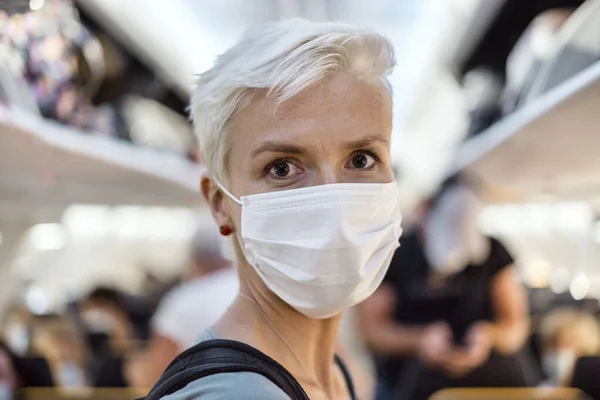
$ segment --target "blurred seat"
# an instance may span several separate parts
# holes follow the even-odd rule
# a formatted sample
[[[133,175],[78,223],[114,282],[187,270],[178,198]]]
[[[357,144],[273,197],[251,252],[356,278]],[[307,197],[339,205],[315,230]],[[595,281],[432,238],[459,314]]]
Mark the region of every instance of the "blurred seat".
[[[19,394],[19,398],[23,400],[129,400],[142,397],[148,393],[148,389],[134,388],[112,388],[92,389],[72,391],[67,391],[55,388],[24,388]]]
[[[577,362],[574,372],[571,386],[581,390],[588,394],[592,400],[600,400],[600,356],[590,357],[582,357]]]
[[[576,389],[568,388],[534,388],[530,389],[518,388],[511,389],[505,388],[463,388],[459,389],[447,389],[439,391],[430,397],[430,400],[535,400],[583,400],[588,398],[582,392]]]
[[[531,357],[528,353],[526,349],[513,356],[504,356],[497,354],[492,354],[488,361],[483,365],[462,378],[454,381],[456,384],[446,385],[443,387],[452,387],[473,388],[477,387],[514,388],[525,388],[535,386],[541,381],[539,374]]]

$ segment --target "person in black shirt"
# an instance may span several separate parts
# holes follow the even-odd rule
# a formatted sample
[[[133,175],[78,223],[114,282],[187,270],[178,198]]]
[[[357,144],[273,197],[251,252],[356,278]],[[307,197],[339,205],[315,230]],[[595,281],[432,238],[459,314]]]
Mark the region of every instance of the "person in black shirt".
[[[517,278],[512,257],[499,241],[479,233],[478,224],[479,204],[475,193],[460,179],[452,179],[445,183],[436,197],[430,202],[418,227],[412,232],[402,237],[384,282],[374,295],[359,306],[359,318],[366,341],[376,356],[379,379],[377,400],[397,399],[424,400],[441,388],[487,386],[491,387],[524,386],[530,384],[527,368],[519,354],[529,334],[528,306],[525,292]]]

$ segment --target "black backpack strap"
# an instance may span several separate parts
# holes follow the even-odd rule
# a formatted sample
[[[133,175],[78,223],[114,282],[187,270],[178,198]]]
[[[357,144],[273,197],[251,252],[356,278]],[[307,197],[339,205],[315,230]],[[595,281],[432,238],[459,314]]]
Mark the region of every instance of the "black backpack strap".
[[[216,339],[202,342],[183,352],[172,362],[144,400],[158,400],[183,388],[194,381],[213,374],[236,372],[251,372],[259,374],[265,377],[287,394],[293,400],[310,400],[299,383],[286,369],[274,360],[258,350],[244,343],[228,340]]]
[[[358,400],[356,392],[350,372],[346,365],[340,357],[336,353],[335,357],[335,361],[342,373],[344,377],[351,400]]]

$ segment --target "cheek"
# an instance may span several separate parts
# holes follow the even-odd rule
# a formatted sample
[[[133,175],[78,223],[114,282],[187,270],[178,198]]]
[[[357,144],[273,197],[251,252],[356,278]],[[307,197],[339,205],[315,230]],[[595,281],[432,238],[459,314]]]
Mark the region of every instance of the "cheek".
[[[391,166],[388,166],[388,167],[384,169],[383,175],[384,175],[387,181],[393,181],[394,179],[394,172]]]
[[[359,174],[359,176],[364,175],[366,180],[364,181],[367,183],[386,183],[394,181],[394,174],[392,169],[389,164],[389,160],[384,160],[382,164],[375,169],[373,173],[362,174],[359,172],[353,172]]]

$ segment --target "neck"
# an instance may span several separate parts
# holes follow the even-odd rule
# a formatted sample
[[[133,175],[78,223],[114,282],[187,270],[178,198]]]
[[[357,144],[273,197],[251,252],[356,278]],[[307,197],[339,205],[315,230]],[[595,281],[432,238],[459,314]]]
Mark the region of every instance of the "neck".
[[[226,338],[243,341],[257,348],[273,358],[281,364],[300,380],[314,384],[327,392],[334,391],[334,377],[332,365],[334,357],[335,347],[341,316],[339,315],[326,319],[312,319],[298,312],[287,304],[266,288],[262,281],[242,279],[240,286],[240,295],[223,319],[216,327],[217,331]]]
[[[205,266],[201,267],[193,267],[188,274],[187,279],[190,280],[200,279],[218,272],[226,270],[230,265],[226,263],[221,264],[216,264],[212,266],[208,267]]]

